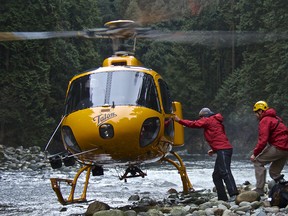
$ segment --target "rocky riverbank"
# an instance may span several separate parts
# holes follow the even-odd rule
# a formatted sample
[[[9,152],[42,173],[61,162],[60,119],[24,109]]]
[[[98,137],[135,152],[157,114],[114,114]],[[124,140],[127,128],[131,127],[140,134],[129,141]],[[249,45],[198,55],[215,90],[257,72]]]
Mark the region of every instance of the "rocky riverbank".
[[[173,216],[182,216],[186,215],[191,216],[210,216],[214,215],[219,216],[233,216],[240,215],[263,216],[281,216],[288,215],[288,208],[280,208],[276,206],[271,206],[267,200],[267,196],[261,197],[255,192],[250,190],[250,186],[246,187],[241,188],[245,188],[249,191],[243,191],[235,200],[230,202],[218,201],[215,193],[207,191],[197,191],[184,195],[175,191],[174,191],[166,198],[162,201],[153,200],[148,197],[144,197],[135,202],[135,204],[131,206],[126,206],[119,208],[110,208],[107,204],[96,201],[90,204],[85,214],[82,215],[93,216],[162,216],[166,215]]]
[[[182,216],[186,215],[191,216],[209,216],[216,215],[221,216],[248,215],[261,216],[270,215],[281,216],[287,215],[288,212],[287,209],[280,209],[277,207],[271,207],[263,201],[246,202],[242,202],[238,205],[221,201],[213,200],[213,199],[198,205],[193,203],[187,204],[168,205],[158,204],[154,206],[149,206],[145,207],[143,206],[131,207],[126,207],[118,209],[102,209],[100,210],[93,208],[88,209],[85,215],[102,216],[153,216],[162,216],[166,215],[173,216]],[[100,203],[92,203],[98,205]]]
[[[245,184],[238,185],[240,194],[235,201],[227,202],[217,200],[215,191],[207,190],[195,191],[188,194],[183,194],[171,188],[167,193],[168,195],[161,200],[155,200],[147,195],[141,195],[135,194],[128,199],[133,202],[133,205],[125,206],[114,208],[104,203],[96,201],[92,202],[87,209],[82,215],[105,216],[162,216],[166,215],[172,216],[193,215],[197,216],[204,215],[222,215],[226,216],[241,215],[251,215],[258,216],[273,215],[277,216],[288,215],[288,208],[280,208],[276,206],[271,206],[267,196],[261,197],[255,192],[250,190],[254,187],[246,181]],[[46,158],[40,147],[31,147],[27,149],[20,147],[15,148],[11,147],[6,147],[0,144],[0,171],[36,171],[46,169],[51,169],[49,162]],[[61,211],[65,211],[66,207],[64,206]],[[157,190],[157,188],[152,188],[152,190]]]
[[[44,152],[40,150],[42,149],[40,147],[36,146],[28,148],[23,148],[23,146],[20,146],[16,148],[12,147],[5,147],[4,145],[0,145],[0,170],[7,171],[19,170],[26,171],[32,170],[35,171],[42,169],[50,168],[50,166],[49,162],[46,158]]]

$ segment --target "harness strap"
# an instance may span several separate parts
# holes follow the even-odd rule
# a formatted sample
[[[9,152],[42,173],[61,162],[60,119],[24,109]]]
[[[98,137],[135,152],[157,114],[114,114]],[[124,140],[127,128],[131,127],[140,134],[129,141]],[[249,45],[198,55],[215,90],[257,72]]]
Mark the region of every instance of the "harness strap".
[[[272,132],[270,133],[273,133],[276,129],[278,126],[280,122],[279,116],[278,118],[276,115],[276,117],[278,121],[274,129],[270,131]]]

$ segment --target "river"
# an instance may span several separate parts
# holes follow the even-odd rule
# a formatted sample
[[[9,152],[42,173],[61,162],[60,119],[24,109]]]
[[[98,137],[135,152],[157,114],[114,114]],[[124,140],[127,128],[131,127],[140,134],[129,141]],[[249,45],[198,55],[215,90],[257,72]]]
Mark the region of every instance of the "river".
[[[86,210],[89,203],[85,203],[63,206],[58,202],[55,194],[51,187],[49,178],[53,177],[68,178],[73,179],[75,171],[65,169],[58,171],[47,169],[48,170],[30,171],[0,171],[0,215],[10,216],[19,215],[38,215],[62,215],[60,216],[83,214]],[[167,191],[172,188],[182,192],[182,183],[179,175],[172,165],[166,163],[162,164],[150,165],[141,169],[148,174],[145,178],[131,178],[126,182],[119,180],[117,171],[114,169],[104,169],[104,176],[91,176],[87,194],[88,201],[98,200],[106,203],[112,207],[117,207],[131,204],[127,199],[132,195],[137,194],[141,197],[146,195],[157,200],[163,200],[167,195]],[[199,156],[193,156],[191,155],[184,158],[189,178],[195,189],[213,189],[212,175],[215,157]],[[231,167],[233,174],[237,184],[242,184],[247,181],[254,185],[255,183],[254,170],[253,166],[248,159],[242,158],[233,159]],[[288,177],[288,166],[283,169],[283,174]],[[78,183],[85,181],[81,177]]]

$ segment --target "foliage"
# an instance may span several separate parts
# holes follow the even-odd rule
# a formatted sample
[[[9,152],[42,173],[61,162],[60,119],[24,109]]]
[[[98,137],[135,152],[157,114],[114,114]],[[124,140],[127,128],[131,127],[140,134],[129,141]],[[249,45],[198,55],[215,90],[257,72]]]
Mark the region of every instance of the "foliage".
[[[218,1],[208,0],[204,1],[196,0],[149,0],[145,1],[137,0],[86,0],[48,1],[42,0],[16,1],[2,0],[0,10],[0,31],[46,31],[79,30],[89,28],[102,27],[105,22],[118,19],[130,19],[163,31],[176,30],[190,31],[201,30],[243,31],[271,32],[287,38],[283,40],[272,40],[260,43],[240,46],[234,41],[230,47],[220,47],[217,41],[207,46],[182,43],[138,41],[136,56],[147,66],[160,73],[169,85],[174,99],[182,103],[185,118],[195,119],[200,109],[205,106],[224,115],[226,131],[237,152],[246,152],[252,149],[257,139],[257,122],[251,109],[254,103],[259,100],[267,100],[270,106],[275,108],[286,124],[288,124],[288,78],[287,74],[288,66],[287,24],[288,6],[285,0],[264,0],[256,1],[240,0]],[[107,40],[59,39],[37,41],[0,42],[0,87],[0,143],[14,146],[21,145],[26,146],[37,145],[44,146],[54,128],[61,118],[66,89],[69,79],[76,74],[90,68],[98,67],[104,58],[110,56],[112,52]],[[202,152],[206,151],[201,130],[188,129],[186,133],[186,143],[190,152]]]
[[[4,90],[0,92],[1,104],[0,110],[1,114],[0,118],[1,124],[0,142],[6,145],[16,146],[19,145],[26,147],[35,145],[44,146],[48,140],[53,129],[61,117],[65,95],[65,88],[70,78],[75,75],[76,71],[82,70],[96,66],[93,64],[98,62],[97,46],[93,45],[91,41],[77,41],[72,39],[64,40],[57,39],[53,40],[10,42],[0,44],[0,57],[1,61],[0,66],[1,75],[0,86]],[[93,1],[56,1],[52,3],[44,1],[29,1],[25,4],[21,1],[1,1],[1,8],[0,31],[55,31],[93,27],[100,20],[97,16],[97,4]]]
[[[229,118],[229,131],[235,143],[242,143],[241,148],[243,151],[245,147],[251,149],[256,142],[257,134],[255,119],[252,115],[252,110],[253,104],[259,100],[264,100],[268,102],[269,106],[274,107],[287,125],[288,121],[287,114],[287,103],[288,101],[286,84],[288,84],[287,75],[287,41],[275,41],[252,45],[248,46],[241,54],[243,55],[243,61],[239,66],[224,82],[217,94],[214,101]],[[237,8],[242,15],[239,24],[237,28],[246,30],[251,29],[260,31],[264,29],[274,32],[278,32],[285,35],[286,28],[283,18],[288,16],[283,10],[287,10],[287,6],[283,4],[283,1],[267,1],[257,2],[240,1]],[[271,26],[271,20],[275,25]]]

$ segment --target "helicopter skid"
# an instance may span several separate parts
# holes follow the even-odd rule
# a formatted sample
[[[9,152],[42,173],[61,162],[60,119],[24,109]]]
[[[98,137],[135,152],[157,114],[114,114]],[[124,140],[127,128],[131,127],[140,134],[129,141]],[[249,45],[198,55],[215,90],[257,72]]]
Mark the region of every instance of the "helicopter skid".
[[[50,178],[52,188],[56,194],[59,202],[63,205],[73,204],[74,203],[87,202],[86,198],[86,194],[88,186],[90,175],[91,170],[91,166],[89,165],[87,165],[79,169],[73,180],[68,179],[54,178]],[[84,185],[81,197],[79,198],[74,198],[75,189],[76,187],[77,181],[79,177],[84,171],[87,171],[86,174],[85,184]],[[70,186],[71,186],[70,194],[67,199],[64,199],[61,191],[60,184],[62,182],[63,182]]]
[[[171,154],[175,156],[179,163],[176,162],[169,158],[164,157],[160,160],[165,161],[166,161],[172,164],[178,171],[180,175],[183,187],[183,191],[185,194],[189,194],[187,193],[195,191],[191,183],[187,174],[186,167],[184,164],[182,159],[176,152],[170,151]]]

